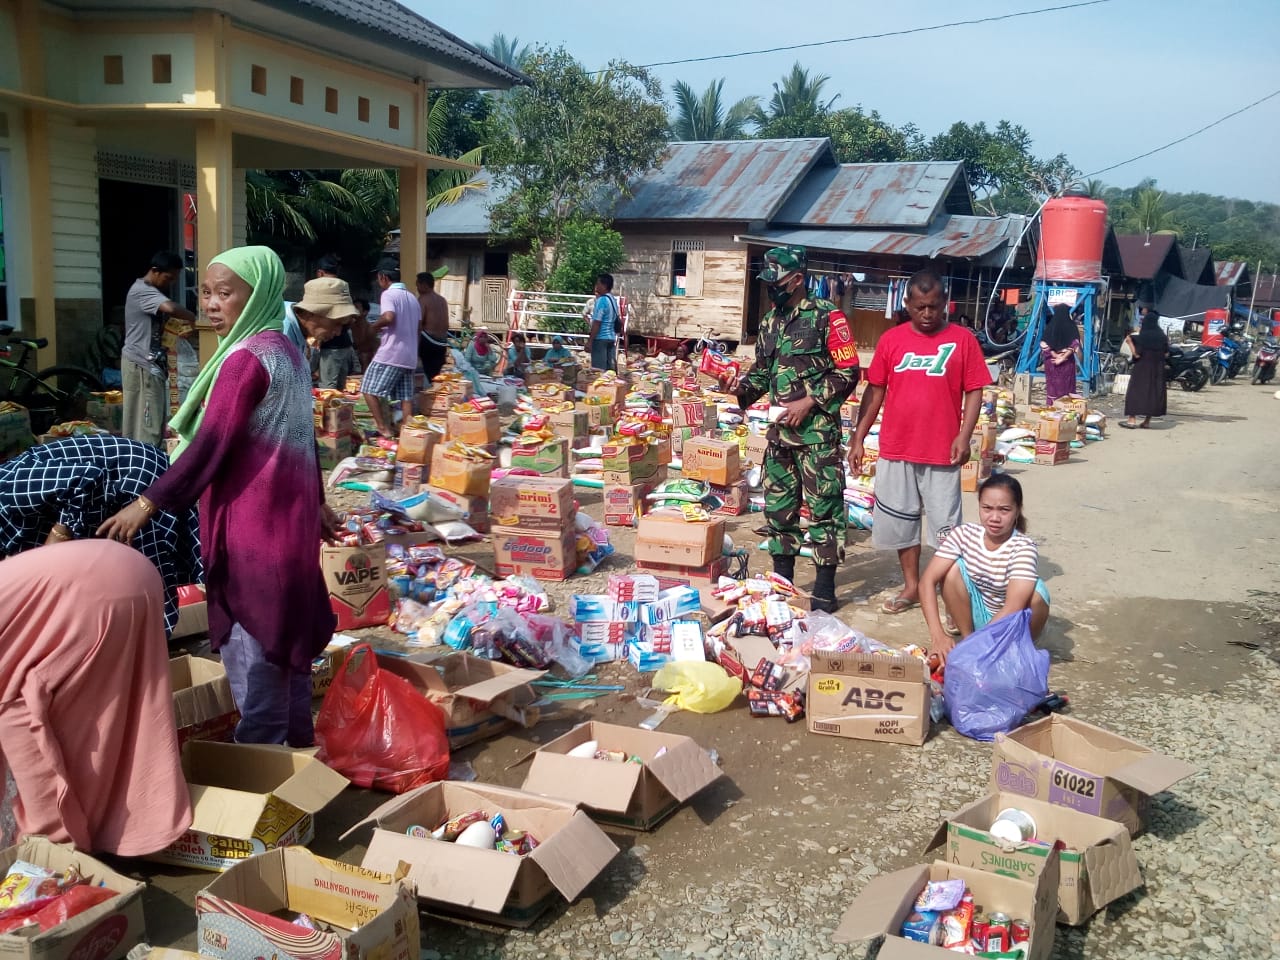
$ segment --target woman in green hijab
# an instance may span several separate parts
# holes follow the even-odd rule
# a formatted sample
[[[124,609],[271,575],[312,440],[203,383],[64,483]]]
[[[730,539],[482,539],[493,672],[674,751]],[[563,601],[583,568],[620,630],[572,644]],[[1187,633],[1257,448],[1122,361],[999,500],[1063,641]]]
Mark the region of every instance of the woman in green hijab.
[[[201,372],[171,424],[181,438],[171,469],[132,504],[102,525],[98,534],[128,543],[158,510],[176,511],[198,500],[212,647],[221,653],[242,718],[236,730],[236,741],[310,746],[314,738],[311,714],[311,663],[330,639],[335,625],[319,563],[324,497],[316,458],[309,368],[282,332],[284,271],[278,256],[265,246],[230,249],[212,261],[201,286],[201,310],[219,338],[218,348]]]

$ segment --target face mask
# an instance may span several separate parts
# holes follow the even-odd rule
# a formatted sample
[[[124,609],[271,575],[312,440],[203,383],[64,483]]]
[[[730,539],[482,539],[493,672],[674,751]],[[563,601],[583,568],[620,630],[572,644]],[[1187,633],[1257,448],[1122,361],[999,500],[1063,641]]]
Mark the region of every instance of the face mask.
[[[767,285],[767,292],[770,299],[774,306],[779,309],[785,307],[795,291],[796,288],[790,285],[791,277],[787,277],[782,283]]]

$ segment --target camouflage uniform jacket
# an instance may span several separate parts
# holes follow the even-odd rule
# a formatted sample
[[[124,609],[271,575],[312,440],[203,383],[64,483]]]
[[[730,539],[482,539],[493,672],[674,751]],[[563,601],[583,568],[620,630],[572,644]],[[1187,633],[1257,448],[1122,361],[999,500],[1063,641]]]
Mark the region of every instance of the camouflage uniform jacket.
[[[840,407],[857,385],[860,371],[857,365],[842,369],[836,366],[828,347],[828,317],[837,308],[830,301],[806,297],[788,311],[770,310],[762,320],[757,339],[755,361],[739,386],[738,401],[744,409],[766,394],[776,406],[810,395],[816,404],[799,427],[776,424],[770,428],[769,438],[788,446],[807,446],[817,444],[838,444],[840,439]]]

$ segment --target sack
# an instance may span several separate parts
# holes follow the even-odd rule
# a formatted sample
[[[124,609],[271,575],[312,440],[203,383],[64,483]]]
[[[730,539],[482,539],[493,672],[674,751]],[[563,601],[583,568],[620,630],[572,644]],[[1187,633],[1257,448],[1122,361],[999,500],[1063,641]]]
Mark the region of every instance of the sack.
[[[961,734],[982,741],[992,741],[996,733],[1009,731],[1018,726],[1029,712],[1048,695],[1049,652],[1035,648],[1030,631],[1030,609],[994,620],[957,645],[947,660],[944,677],[944,697],[953,727]]]
[[[356,645],[338,671],[324,699],[316,723],[316,739],[319,746],[318,758],[360,787],[401,793],[448,777],[449,750],[444,713],[403,678],[380,668],[371,645]]]

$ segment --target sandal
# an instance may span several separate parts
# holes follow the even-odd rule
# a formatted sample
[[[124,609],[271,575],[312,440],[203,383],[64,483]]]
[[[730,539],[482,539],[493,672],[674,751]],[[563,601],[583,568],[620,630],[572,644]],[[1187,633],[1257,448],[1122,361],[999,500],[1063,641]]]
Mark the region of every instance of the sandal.
[[[899,615],[919,606],[918,601],[908,599],[902,596],[898,596],[890,600],[884,602],[879,608],[879,612],[889,615]]]
[[[961,631],[955,623],[951,616],[947,615],[944,619],[943,626],[943,630],[948,636],[957,637],[961,636]]]
[[[1134,429],[1138,429],[1137,425],[1123,421],[1118,424],[1121,428],[1133,430]]]

